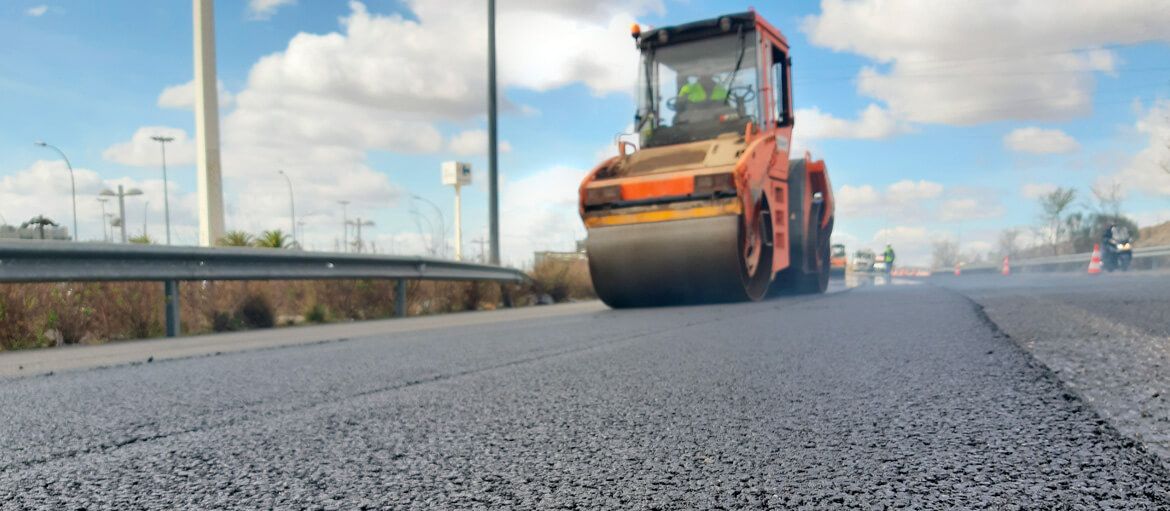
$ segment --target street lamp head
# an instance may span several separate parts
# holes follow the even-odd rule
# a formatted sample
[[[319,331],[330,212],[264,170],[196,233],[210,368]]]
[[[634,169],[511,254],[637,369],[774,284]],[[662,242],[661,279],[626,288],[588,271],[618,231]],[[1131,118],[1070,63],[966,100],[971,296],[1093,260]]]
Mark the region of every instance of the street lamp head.
[[[142,195],[143,191],[139,189],[135,188],[132,188],[124,192],[125,197],[126,196],[133,196]]]
[[[47,145],[47,143],[43,141],[39,140],[38,140],[34,142],[34,145],[42,147],[46,147]]]
[[[105,196],[112,197],[117,196],[117,193],[107,188],[99,192],[99,196]]]
[[[161,136],[158,135],[150,137],[154,140],[163,143],[172,142],[174,139],[174,137],[168,136]]]

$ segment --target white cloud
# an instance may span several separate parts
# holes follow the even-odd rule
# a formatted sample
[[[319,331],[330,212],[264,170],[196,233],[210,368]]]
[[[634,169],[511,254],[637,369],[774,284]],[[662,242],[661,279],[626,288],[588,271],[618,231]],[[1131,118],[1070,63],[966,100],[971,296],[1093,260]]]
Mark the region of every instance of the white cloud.
[[[887,110],[875,104],[871,104],[859,113],[857,120],[845,120],[823,112],[816,107],[796,110],[797,127],[794,131],[796,137],[804,139],[824,139],[828,138],[847,139],[884,139],[905,130]]]
[[[1170,196],[1170,100],[1161,100],[1144,111],[1135,126],[1138,133],[1147,136],[1147,146],[1132,157],[1113,177],[1130,190],[1154,196]]]
[[[1037,199],[1054,191],[1057,187],[1057,185],[1049,183],[1026,183],[1021,188],[1021,194],[1025,197],[1031,199]]]
[[[166,162],[168,166],[176,166],[189,165],[195,163],[195,144],[183,129],[160,126],[146,126],[138,129],[129,141],[119,143],[111,146],[102,152],[102,156],[105,160],[126,165],[141,167],[160,167],[162,163],[162,148],[160,142],[153,140],[152,136],[162,136],[173,137],[173,141],[167,143],[166,152]]]
[[[1059,120],[1084,115],[1090,111],[1096,73],[1115,73],[1116,55],[1102,46],[1169,39],[1170,9],[1156,0],[1121,0],[1110,2],[1071,0],[1057,4],[1041,2],[1003,2],[990,7],[980,2],[944,0],[925,8],[917,0],[822,0],[822,13],[805,19],[802,27],[813,44],[866,56],[876,62],[858,73],[858,91],[883,101],[896,118],[913,122],[964,125],[1000,120]]]
[[[265,20],[269,18],[280,8],[284,6],[295,4],[297,0],[249,0],[248,9],[249,15],[254,19]]]
[[[845,221],[869,218],[901,223],[920,224],[928,222],[958,222],[1002,217],[1005,211],[997,191],[985,189],[962,187],[948,189],[939,183],[923,180],[903,180],[891,184],[880,190],[870,185],[851,186],[846,184],[835,191],[838,219]]]
[[[887,189],[886,200],[895,204],[905,204],[913,202],[937,198],[943,191],[943,185],[933,182],[922,180],[917,181],[907,180],[903,180],[892,184]]]
[[[585,232],[578,214],[578,188],[587,171],[563,167],[554,167],[549,169],[505,183],[501,197],[501,249],[506,260],[513,262],[531,262],[533,251],[542,250],[573,250],[575,240],[584,238]]]
[[[459,119],[483,114],[486,93],[484,3],[473,0],[446,1],[418,0],[409,4],[418,21],[396,15],[384,16],[373,14],[360,2],[350,2],[351,13],[342,20],[343,32],[320,35],[301,33],[293,38],[285,51],[264,58],[252,68],[247,93],[270,95],[330,97],[338,102],[397,112],[399,117]],[[541,91],[583,81],[594,93],[629,92],[636,73],[636,52],[626,32],[634,14],[611,9],[617,2],[603,2],[589,9],[610,12],[604,21],[577,18],[563,14],[581,9],[588,3],[559,2],[545,7],[532,2],[518,4],[502,3],[497,30],[501,87],[520,87]]]
[[[476,129],[461,132],[454,136],[448,143],[448,150],[460,156],[478,156],[487,154],[488,142],[488,135],[486,130],[480,130]],[[510,143],[506,141],[499,141],[498,149],[500,153],[507,153],[512,151]]]
[[[1026,127],[1016,129],[1007,134],[1003,140],[1005,147],[1013,151],[1036,154],[1053,154],[1073,152],[1079,150],[1079,143],[1072,137],[1059,129],[1044,129],[1036,127]]]
[[[275,169],[284,169],[294,182],[298,211],[335,208],[335,200],[352,200],[351,210],[384,208],[395,204],[403,193],[387,176],[398,169],[373,169],[367,161],[367,152],[436,153],[446,150],[466,156],[484,152],[483,130],[468,130],[444,141],[438,123],[466,123],[484,115],[486,101],[484,4],[477,0],[415,0],[406,4],[414,16],[372,14],[361,2],[350,2],[350,13],[340,20],[340,31],[324,34],[298,33],[283,50],[261,58],[250,70],[246,86],[235,95],[235,108],[223,117],[223,163],[229,227],[254,230],[288,225],[287,198],[281,193],[232,197],[234,191],[285,187]],[[662,8],[658,1],[635,2],[568,0],[545,2],[530,1],[500,2],[498,24],[500,90],[520,88],[542,91],[581,82],[596,94],[629,91],[634,83],[637,56],[626,30],[636,14]],[[566,220],[538,205],[522,206],[515,222],[502,218],[504,239],[538,239],[550,219]],[[169,93],[167,105],[185,104],[175,98],[192,96],[182,91]],[[575,216],[575,206],[564,210]]]
[[[9,224],[18,224],[34,216],[42,214],[73,231],[72,196],[69,174],[64,162],[40,160],[25,168],[0,177],[0,214]],[[102,205],[97,194],[105,188],[114,189],[120,184],[126,189],[137,188],[143,191],[143,195],[126,198],[128,234],[133,235],[142,233],[144,206],[149,202],[147,217],[150,235],[161,242],[165,238],[163,189],[161,177],[143,180],[121,179],[102,179],[95,171],[85,168],[75,168],[78,223],[82,240],[103,240]],[[193,193],[185,193],[171,180],[170,185],[170,199],[173,242],[193,244],[197,241],[196,231],[195,198]],[[105,204],[105,212],[116,216],[118,206],[116,197]]]
[[[844,184],[835,191],[834,197],[836,201],[836,214],[844,216],[869,216],[882,202],[880,193],[871,185],[853,186]]]
[[[32,17],[39,17],[45,15],[50,8],[46,5],[38,5],[29,8],[25,10],[25,15]]]
[[[938,183],[922,180],[917,181],[903,180],[887,186],[884,191],[879,191],[870,185],[853,186],[844,185],[836,190],[837,214],[847,218],[874,218],[895,219],[920,215],[928,202],[939,197],[943,193],[944,187]]]
[[[986,200],[982,198],[958,196],[944,201],[939,206],[938,220],[945,222],[961,222],[965,221],[998,218],[1003,216],[1005,212],[1004,208],[998,200]]]
[[[158,106],[163,108],[191,110],[194,108],[196,92],[194,80],[185,83],[166,87],[160,94],[157,100]],[[217,97],[220,108],[226,108],[231,106],[234,100],[234,96],[230,92],[226,90],[222,81],[217,81]]]

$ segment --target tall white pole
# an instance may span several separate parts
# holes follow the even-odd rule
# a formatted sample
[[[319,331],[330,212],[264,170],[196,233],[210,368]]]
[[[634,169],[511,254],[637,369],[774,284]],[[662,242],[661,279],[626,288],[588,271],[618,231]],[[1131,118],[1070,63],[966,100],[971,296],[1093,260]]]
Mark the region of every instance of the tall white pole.
[[[169,208],[169,189],[167,172],[165,146],[167,142],[172,142],[175,138],[167,136],[152,136],[152,139],[159,142],[161,147],[162,161],[162,170],[164,181],[164,206],[166,237],[166,244],[171,246],[171,234]]]
[[[454,208],[455,252],[455,261],[462,261],[462,247],[461,224],[461,187],[457,180],[454,186],[455,196]]]
[[[107,223],[106,202],[109,200],[100,198],[97,200],[101,203],[102,213],[101,221],[103,228],[103,241],[108,243],[110,241],[107,227]]]
[[[220,153],[213,0],[193,0],[194,40],[194,62],[195,82],[197,89],[195,104],[195,134],[197,149],[197,191],[200,223],[199,238],[200,246],[210,246],[223,236],[225,230]]]
[[[124,198],[125,196],[124,190],[122,185],[118,185],[118,193],[120,221],[121,233],[121,241],[123,244],[127,243],[126,218]]]

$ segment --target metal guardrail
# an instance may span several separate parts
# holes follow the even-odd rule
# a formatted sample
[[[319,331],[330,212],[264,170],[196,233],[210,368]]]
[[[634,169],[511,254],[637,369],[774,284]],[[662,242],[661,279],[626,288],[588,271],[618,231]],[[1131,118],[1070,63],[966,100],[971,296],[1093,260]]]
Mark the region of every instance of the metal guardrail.
[[[1091,258],[1091,252],[1023,259],[1011,260],[1010,264],[1013,271],[1021,269],[1031,271],[1049,271],[1076,270],[1079,265],[1087,266]],[[1159,267],[1159,259],[1170,259],[1170,246],[1157,246],[1153,247],[1140,247],[1133,250],[1134,261],[1149,260],[1149,266],[1153,268]],[[999,272],[1002,268],[1001,263],[992,262],[975,265],[963,266],[961,271],[973,273]],[[938,269],[933,272],[939,274],[951,273],[951,269]]]
[[[406,280],[478,280],[512,282],[525,280],[527,275],[516,269],[423,257],[311,252],[249,248],[213,248],[31,241],[0,241],[0,282],[125,281],[161,281],[165,283],[167,336],[179,335],[179,281],[232,280],[380,279],[396,279],[396,314],[405,316]]]

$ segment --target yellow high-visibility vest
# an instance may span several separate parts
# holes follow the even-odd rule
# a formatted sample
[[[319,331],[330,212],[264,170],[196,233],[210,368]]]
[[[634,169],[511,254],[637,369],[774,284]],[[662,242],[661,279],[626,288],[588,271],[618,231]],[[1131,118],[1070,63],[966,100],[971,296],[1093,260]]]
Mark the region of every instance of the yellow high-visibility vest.
[[[700,83],[694,82],[696,83],[686,83],[679,91],[678,96],[692,103],[697,103],[706,101],[708,97],[706,92]]]

